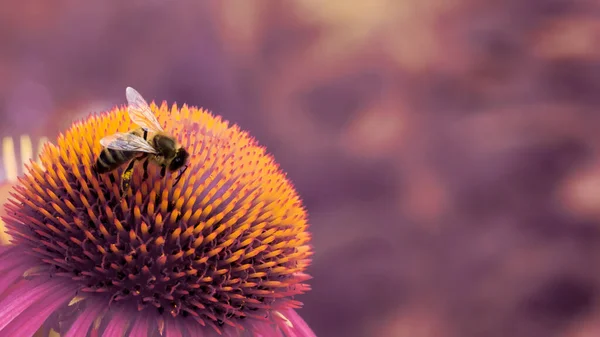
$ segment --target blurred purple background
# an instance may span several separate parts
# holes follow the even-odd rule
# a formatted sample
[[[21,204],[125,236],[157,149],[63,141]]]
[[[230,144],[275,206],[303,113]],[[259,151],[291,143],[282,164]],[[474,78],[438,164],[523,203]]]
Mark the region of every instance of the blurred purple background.
[[[54,137],[75,119],[125,102],[124,87],[132,86],[149,99],[202,106],[245,128],[270,150],[297,187],[309,211],[315,249],[311,283],[313,291],[299,298],[306,305],[300,312],[319,336],[466,337],[544,336],[589,337],[600,335],[600,5],[597,0],[527,0],[489,1],[461,0],[291,1],[245,0],[223,1],[151,0],[82,2],[73,0],[3,0],[0,15],[0,136]]]

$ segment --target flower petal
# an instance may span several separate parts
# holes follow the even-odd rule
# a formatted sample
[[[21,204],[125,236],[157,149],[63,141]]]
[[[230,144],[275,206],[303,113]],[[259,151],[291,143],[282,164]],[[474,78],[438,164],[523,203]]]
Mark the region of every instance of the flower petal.
[[[168,319],[166,323],[166,337],[182,337],[182,331],[181,327],[177,324],[175,320],[171,319]]]
[[[104,337],[108,337],[123,336],[126,330],[128,321],[126,320],[122,310],[118,310],[120,311],[115,312],[111,318],[102,336]]]
[[[297,314],[295,310],[290,309],[286,310],[281,310],[281,317],[276,318],[280,327],[284,331],[284,335],[288,337],[317,337],[305,321]]]
[[[101,311],[102,307],[98,301],[88,300],[87,306],[85,310],[80,314],[76,320],[72,325],[64,337],[71,337],[86,336],[94,320],[97,318]]]
[[[3,326],[0,332],[1,336],[32,336],[42,325],[50,315],[72,297],[73,290],[70,286],[60,282],[48,281],[37,286],[33,285],[20,287],[7,297],[0,305],[0,320]]]
[[[201,327],[197,322],[193,321],[189,320],[191,321],[185,323],[185,326],[190,337],[202,337],[201,331],[200,329]]]
[[[3,274],[0,278],[0,294],[1,294],[17,281],[22,276],[25,271],[25,268],[20,268],[16,267],[8,272],[2,272]]]
[[[70,288],[63,283],[55,281],[49,281],[45,279],[38,278],[33,281],[25,281],[22,286],[15,289],[5,298],[0,303],[0,332],[3,329],[24,311],[28,309],[28,308],[52,294],[64,294],[66,290]]]
[[[13,247],[7,246],[0,246],[0,294],[4,293],[15,281],[21,277],[30,266],[31,265],[25,262],[28,257],[18,250]]]
[[[147,315],[143,313],[139,313],[130,333],[129,332],[129,337],[146,337],[150,334],[148,334],[149,326],[149,321]]]
[[[28,257],[18,250],[13,247],[7,246],[0,246],[0,295],[20,278],[30,266],[26,261]]]
[[[20,266],[24,264],[23,262],[29,257],[21,251],[22,250],[17,249],[13,246],[4,246],[0,245],[0,271],[11,269],[16,266]],[[27,267],[26,265],[22,267]]]
[[[268,337],[283,337],[283,334],[281,330],[273,325],[272,323],[264,321],[250,321],[246,322],[248,330],[245,336]]]

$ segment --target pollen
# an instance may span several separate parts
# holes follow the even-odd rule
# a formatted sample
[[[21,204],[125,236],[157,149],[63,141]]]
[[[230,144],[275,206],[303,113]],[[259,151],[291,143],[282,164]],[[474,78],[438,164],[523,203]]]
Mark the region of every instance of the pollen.
[[[6,208],[6,224],[13,244],[24,246],[39,260],[40,272],[68,279],[78,284],[80,296],[73,303],[80,301],[88,295],[103,298],[107,305],[125,305],[140,311],[152,311],[164,316],[183,317],[220,331],[226,328],[243,329],[242,320],[263,318],[300,306],[294,297],[310,289],[304,282],[310,278],[304,271],[310,263],[311,250],[306,211],[293,185],[265,149],[245,132],[204,110],[186,106],[169,106],[164,102],[159,106],[153,103],[150,107],[167,133],[171,134],[190,154],[188,166],[177,182],[178,172],[169,172],[161,178],[161,168],[151,162],[145,175],[141,163],[135,164],[130,187],[121,192],[120,181],[125,165],[107,173],[99,174],[94,170],[94,163],[102,149],[100,139],[108,135],[138,128],[129,117],[125,106],[78,121],[54,143],[45,143],[38,162],[31,162],[15,187]]]

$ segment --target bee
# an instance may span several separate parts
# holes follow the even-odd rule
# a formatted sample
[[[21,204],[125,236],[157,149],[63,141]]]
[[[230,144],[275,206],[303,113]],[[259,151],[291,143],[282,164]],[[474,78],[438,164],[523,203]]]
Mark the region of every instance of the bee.
[[[129,188],[135,163],[143,160],[144,180],[148,177],[147,170],[149,161],[161,167],[161,177],[164,177],[167,171],[171,172],[180,171],[173,185],[176,185],[188,166],[189,153],[177,143],[174,137],[165,132],[155,117],[146,101],[134,88],[126,87],[126,94],[128,105],[128,114],[132,121],[140,127],[129,132],[112,134],[101,139],[100,143],[104,148],[97,158],[94,169],[99,174],[110,172],[128,163],[121,176],[121,191],[125,191]]]

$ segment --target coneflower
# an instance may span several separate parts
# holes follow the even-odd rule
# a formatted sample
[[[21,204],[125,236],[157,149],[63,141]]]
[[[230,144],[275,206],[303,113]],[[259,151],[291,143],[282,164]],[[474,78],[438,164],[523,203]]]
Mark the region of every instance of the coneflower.
[[[311,250],[306,213],[296,191],[269,154],[246,133],[201,109],[163,105],[151,107],[164,129],[175,137],[190,154],[189,166],[175,186],[177,172],[161,177],[159,167],[151,164],[145,176],[142,165],[136,166],[130,188],[120,191],[121,168],[106,174],[98,174],[93,169],[94,161],[102,149],[99,140],[104,136],[137,128],[123,106],[76,123],[53,144],[47,143],[40,154],[41,164],[32,162],[14,189],[6,208],[6,222],[12,245],[0,248],[0,336],[32,336],[40,327],[46,333],[52,329],[64,336],[314,336],[311,330],[294,310],[302,305],[293,297],[310,289],[304,282],[310,278],[304,272],[310,261]]]
[[[3,177],[0,181],[0,202],[4,202],[8,197],[10,190],[17,181],[17,177],[25,172],[25,164],[36,158],[39,158],[40,151],[43,145],[47,142],[47,138],[43,137],[39,139],[36,147],[29,135],[24,134],[19,137],[19,146],[17,150],[14,138],[7,136],[2,139],[2,165]],[[0,219],[0,244],[7,244],[9,239],[5,232],[5,223]],[[0,216],[4,216],[4,209],[0,206]]]

